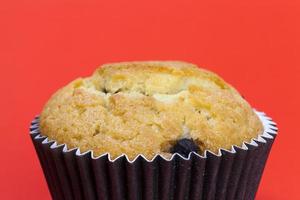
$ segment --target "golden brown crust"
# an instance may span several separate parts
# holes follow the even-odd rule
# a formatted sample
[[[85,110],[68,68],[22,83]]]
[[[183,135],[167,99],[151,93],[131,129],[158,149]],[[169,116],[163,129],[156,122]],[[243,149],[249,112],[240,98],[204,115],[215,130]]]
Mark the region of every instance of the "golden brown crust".
[[[239,145],[256,137],[262,130],[262,124],[247,102],[240,96],[238,92],[213,73],[199,68],[193,64],[182,62],[167,62],[152,61],[148,62],[132,62],[107,64],[97,69],[91,77],[75,80],[55,93],[47,103],[41,115],[41,132],[51,138],[56,140],[60,143],[66,143],[70,148],[79,147],[82,151],[93,150],[95,155],[99,155],[109,152],[113,158],[125,153],[130,159],[141,153],[149,159],[159,153],[166,154],[171,143],[183,137],[192,138],[198,142],[201,150],[209,150],[216,152],[221,148],[229,149],[233,145]]]

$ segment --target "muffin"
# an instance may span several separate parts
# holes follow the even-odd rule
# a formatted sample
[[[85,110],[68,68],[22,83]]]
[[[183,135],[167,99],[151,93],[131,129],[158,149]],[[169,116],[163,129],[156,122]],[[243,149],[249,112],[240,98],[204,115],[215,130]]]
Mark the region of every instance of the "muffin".
[[[97,69],[90,77],[76,79],[56,92],[46,104],[37,122],[33,122],[32,137],[42,165],[53,198],[58,199],[222,199],[254,199],[265,162],[277,129],[272,121],[261,113],[255,111],[235,89],[214,73],[200,68],[193,64],[175,61],[147,61],[145,62],[126,62],[106,64]],[[65,171],[63,179],[58,177],[63,173],[58,171]],[[47,164],[56,166],[51,170]]]

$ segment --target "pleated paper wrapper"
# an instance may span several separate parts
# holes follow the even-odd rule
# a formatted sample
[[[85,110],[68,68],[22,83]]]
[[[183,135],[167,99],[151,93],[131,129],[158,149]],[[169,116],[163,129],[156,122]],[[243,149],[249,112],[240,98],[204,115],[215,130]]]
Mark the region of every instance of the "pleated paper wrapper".
[[[203,156],[193,152],[189,154],[188,158],[183,157],[177,153],[173,154],[171,158],[167,159],[160,155],[156,155],[152,160],[148,160],[141,155],[137,156],[133,161],[129,160],[126,155],[122,155],[117,158],[112,160],[108,153],[95,158],[92,151],[82,152],[78,148],[68,149],[67,144],[62,144],[58,145],[55,141],[49,139],[41,134],[39,130],[39,118],[38,116],[32,121],[30,129],[30,134],[43,170],[52,198],[56,200],[82,200],[80,199],[92,200],[96,199],[103,200],[218,200],[253,200],[257,191],[267,158],[274,140],[277,134],[277,128],[275,123],[263,113],[255,111],[264,125],[264,132],[256,138],[242,144],[242,146],[232,146],[231,150],[219,149],[218,155],[206,150]]]

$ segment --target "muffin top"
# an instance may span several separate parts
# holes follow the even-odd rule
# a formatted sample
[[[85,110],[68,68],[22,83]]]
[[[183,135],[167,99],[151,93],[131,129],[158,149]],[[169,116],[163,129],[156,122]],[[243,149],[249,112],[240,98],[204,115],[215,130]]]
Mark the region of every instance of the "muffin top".
[[[45,106],[40,117],[40,129],[41,133],[56,141],[60,144],[65,143],[70,148],[80,147],[81,152],[92,150],[95,157],[108,152],[113,159],[125,153],[130,159],[134,159],[137,155],[141,154],[150,159],[158,153],[167,157],[174,153],[174,147],[180,146],[179,140],[185,144],[192,142],[197,152],[201,155],[206,149],[216,153],[220,148],[231,149],[232,145],[239,145],[256,137],[262,133],[262,124],[250,106],[235,89],[215,74],[189,63],[176,61],[146,61],[144,62],[126,62],[106,64],[98,68],[91,77],[83,78],[78,78],[59,90],[53,95]]]

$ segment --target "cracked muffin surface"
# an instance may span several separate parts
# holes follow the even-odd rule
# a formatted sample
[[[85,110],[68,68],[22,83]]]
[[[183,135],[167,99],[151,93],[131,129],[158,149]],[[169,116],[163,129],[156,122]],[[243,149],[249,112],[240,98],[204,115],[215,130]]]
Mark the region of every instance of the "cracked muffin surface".
[[[235,89],[215,74],[189,63],[176,61],[146,61],[144,62],[127,62],[106,64],[98,68],[91,77],[83,78],[78,78],[56,92],[45,105],[40,117],[40,127],[41,133],[56,141],[60,144],[65,143],[70,148],[80,147],[81,152],[92,150],[95,157],[108,152],[113,159],[125,153],[130,159],[134,159],[140,153],[150,160],[155,154],[161,154],[167,157],[171,155],[170,149],[180,139],[191,139],[198,145],[200,154],[207,150],[216,152],[221,148],[230,149],[232,145],[239,145],[252,139],[262,132],[262,124],[250,106]]]

